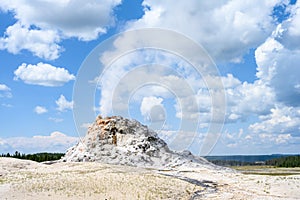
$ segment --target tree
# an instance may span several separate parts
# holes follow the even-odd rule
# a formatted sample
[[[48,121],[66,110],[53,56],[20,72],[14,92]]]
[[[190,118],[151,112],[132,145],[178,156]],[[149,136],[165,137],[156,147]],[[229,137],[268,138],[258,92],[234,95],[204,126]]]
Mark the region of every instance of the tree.
[[[270,165],[278,167],[300,167],[300,155],[296,155],[298,156],[289,156],[273,159],[266,161],[266,164],[269,165]]]
[[[21,158],[21,156],[20,152],[16,151],[14,155],[12,156],[15,158]]]

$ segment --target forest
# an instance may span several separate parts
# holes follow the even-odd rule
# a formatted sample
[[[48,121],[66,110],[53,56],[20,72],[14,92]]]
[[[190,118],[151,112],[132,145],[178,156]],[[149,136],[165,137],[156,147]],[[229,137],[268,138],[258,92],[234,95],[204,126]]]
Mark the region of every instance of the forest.
[[[264,165],[278,167],[300,167],[300,155],[292,155],[290,156],[284,156],[267,160],[265,161],[249,161],[231,160],[211,160],[207,159],[211,162],[217,165],[224,166],[240,166],[259,165]]]
[[[300,167],[300,155],[296,155],[298,156],[292,156],[284,157],[273,159],[266,161],[266,165],[269,165],[279,167]]]
[[[26,154],[21,154],[21,153],[17,151],[13,154],[8,153],[6,154],[2,154],[1,157],[10,157],[14,158],[30,160],[38,162],[42,162],[49,161],[57,160],[61,159],[62,156],[64,156],[64,153],[50,153],[44,152],[44,153]]]

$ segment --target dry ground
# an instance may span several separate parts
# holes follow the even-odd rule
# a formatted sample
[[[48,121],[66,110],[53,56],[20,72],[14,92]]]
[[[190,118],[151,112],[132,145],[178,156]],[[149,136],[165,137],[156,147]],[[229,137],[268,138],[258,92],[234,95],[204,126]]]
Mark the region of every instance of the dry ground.
[[[0,158],[0,199],[14,200],[61,199],[65,200],[72,199],[157,199],[283,199],[300,199],[300,175],[268,176],[270,175],[246,175],[231,171],[218,171],[205,168],[191,168],[181,167],[174,169],[152,169],[102,164],[98,163],[58,163],[50,165],[41,164],[34,162],[8,158]]]

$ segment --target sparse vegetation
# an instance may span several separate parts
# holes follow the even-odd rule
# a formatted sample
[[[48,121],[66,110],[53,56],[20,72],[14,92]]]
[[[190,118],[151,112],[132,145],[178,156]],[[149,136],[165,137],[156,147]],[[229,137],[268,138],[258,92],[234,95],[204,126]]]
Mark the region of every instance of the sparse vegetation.
[[[151,171],[140,169],[114,166],[91,163],[79,163],[76,165],[65,163],[51,165],[51,168],[42,168],[35,172],[27,171],[16,171],[7,176],[7,181],[15,191],[21,191],[26,192],[31,195],[36,194],[42,194],[45,196],[51,195],[54,199],[57,196],[63,196],[70,197],[67,199],[77,199],[74,197],[80,197],[82,200],[91,196],[100,198],[97,199],[119,199],[116,197],[123,197],[120,199],[173,199],[177,198],[181,199],[185,199],[190,196],[193,191],[203,189],[202,187],[178,179],[173,177],[156,174]],[[68,166],[66,169],[57,171],[62,166]]]
[[[42,165],[42,164],[12,159],[2,159],[2,168],[5,169],[0,177],[0,186],[4,192],[2,199],[66,199],[88,199],[92,200],[99,199],[195,199],[199,198],[212,199],[228,199],[228,194],[232,194],[231,199],[261,199],[270,195],[286,199],[296,199],[298,193],[300,176],[261,176],[243,175],[239,173],[222,172],[222,170],[212,170],[204,168],[197,168],[178,170],[178,169],[161,171],[142,168],[112,165],[89,162],[68,163],[68,162],[55,163],[52,165]],[[269,172],[288,172],[292,170],[300,172],[300,168],[281,168],[265,166],[244,166],[238,168],[243,168],[250,169],[261,168],[261,170],[272,170]],[[189,180],[197,180],[203,184],[190,181]]]
[[[299,175],[300,173],[300,168],[278,168],[273,166],[269,166],[263,165],[265,166],[234,166],[230,167],[245,174],[263,175],[276,176],[282,176]]]

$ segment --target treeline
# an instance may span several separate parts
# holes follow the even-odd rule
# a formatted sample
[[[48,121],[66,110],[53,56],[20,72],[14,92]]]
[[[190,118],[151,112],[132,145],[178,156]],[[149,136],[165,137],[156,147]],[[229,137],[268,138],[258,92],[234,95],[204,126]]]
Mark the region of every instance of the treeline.
[[[252,162],[243,161],[227,160],[208,160],[211,162],[217,165],[222,166],[227,166],[225,167],[232,166],[248,166],[253,165],[251,166],[258,165],[264,165],[278,167],[300,167],[300,155],[295,155],[297,156],[285,156],[264,161]]]
[[[209,161],[216,165],[223,166],[227,166],[225,167],[232,166],[242,166],[257,165],[262,165],[265,163],[263,162],[247,162],[243,161],[227,160],[211,160]]]
[[[8,153],[6,154],[2,154],[1,157],[10,157],[14,158],[30,160],[38,162],[50,161],[62,159],[60,158],[65,155],[64,154],[64,153],[45,153],[27,154],[21,154],[21,153],[17,151],[13,154]]]
[[[273,159],[266,161],[266,165],[269,165],[279,167],[300,167],[300,155],[296,155],[298,156],[292,156],[284,157]]]

